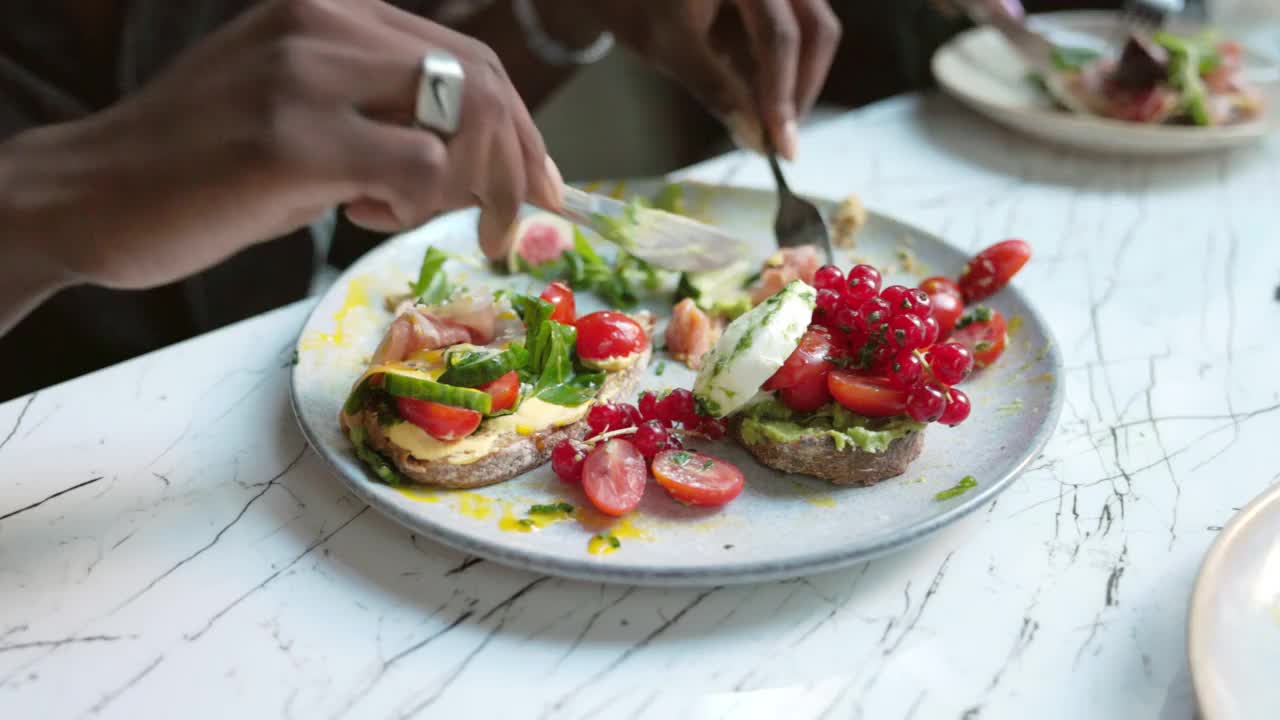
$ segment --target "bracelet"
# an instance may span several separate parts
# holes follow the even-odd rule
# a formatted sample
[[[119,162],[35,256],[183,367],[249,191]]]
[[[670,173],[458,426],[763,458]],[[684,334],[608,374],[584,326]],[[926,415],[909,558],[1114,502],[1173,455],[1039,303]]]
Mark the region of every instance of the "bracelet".
[[[603,32],[587,47],[576,50],[568,48],[551,37],[543,27],[532,0],[512,0],[514,14],[525,35],[528,47],[538,58],[547,64],[555,66],[585,65],[594,63],[605,57],[612,49],[615,43],[613,35],[608,32]]]

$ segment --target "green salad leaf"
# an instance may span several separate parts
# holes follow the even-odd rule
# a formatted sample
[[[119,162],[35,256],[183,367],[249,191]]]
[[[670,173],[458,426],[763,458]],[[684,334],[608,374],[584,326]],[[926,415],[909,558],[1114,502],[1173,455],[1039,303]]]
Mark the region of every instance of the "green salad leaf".
[[[357,458],[364,462],[377,477],[385,483],[393,486],[405,483],[403,478],[393,466],[381,455],[367,445],[367,435],[363,426],[355,425],[349,429],[348,436],[354,447]]]
[[[1052,51],[1050,57],[1052,63],[1056,69],[1069,72],[1078,71],[1088,64],[1099,59],[1102,55],[1094,49],[1062,46],[1055,46]]]
[[[524,321],[527,333],[526,344],[528,359],[521,373],[522,382],[532,386],[529,395],[553,404],[565,406],[578,406],[595,396],[606,377],[605,373],[586,370],[576,359],[576,328],[551,320],[552,305],[543,299],[522,295],[511,295],[510,300]]]
[[[413,284],[411,290],[421,304],[430,305],[437,305],[447,301],[454,289],[448,279],[448,275],[443,268],[446,261],[450,258],[450,254],[432,246],[425,253],[418,278]]]

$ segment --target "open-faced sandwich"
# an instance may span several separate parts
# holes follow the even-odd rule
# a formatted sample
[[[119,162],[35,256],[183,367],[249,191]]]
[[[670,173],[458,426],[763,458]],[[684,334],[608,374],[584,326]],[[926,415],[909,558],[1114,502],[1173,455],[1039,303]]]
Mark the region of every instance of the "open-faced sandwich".
[[[1211,33],[1183,37],[1165,31],[1152,34],[1132,34],[1117,56],[1108,56],[1086,49],[1060,48],[1054,52],[1054,63],[1068,78],[1066,90],[1094,113],[1105,117],[1138,123],[1213,126],[1237,124],[1257,119],[1265,111],[1261,91],[1249,83],[1245,77],[1242,46],[1236,42],[1220,40]]]
[[[507,480],[546,462],[559,440],[583,438],[587,432],[586,417],[593,406],[629,395],[650,360],[653,321],[650,315],[602,311],[576,317],[573,291],[555,282],[538,297],[453,287],[443,266],[448,255],[433,249],[428,252],[410,296],[398,303],[392,323],[366,369],[355,384],[338,418],[360,458],[388,483],[405,481],[451,488],[473,488]]]
[[[992,246],[970,261],[957,283],[942,277],[929,278],[918,289],[895,285],[881,289],[881,274],[869,265],[857,265],[846,275],[833,265],[816,270],[812,286],[797,279],[729,324],[702,362],[693,390],[700,410],[709,416],[728,419],[729,434],[765,465],[778,470],[816,476],[841,485],[868,485],[902,474],[923,448],[925,429],[932,422],[955,426],[970,416],[970,399],[957,387],[978,366],[990,365],[1007,344],[1004,320],[998,312],[981,306],[964,315],[964,302],[978,302],[1003,287],[1030,257],[1027,244],[1013,239]]]

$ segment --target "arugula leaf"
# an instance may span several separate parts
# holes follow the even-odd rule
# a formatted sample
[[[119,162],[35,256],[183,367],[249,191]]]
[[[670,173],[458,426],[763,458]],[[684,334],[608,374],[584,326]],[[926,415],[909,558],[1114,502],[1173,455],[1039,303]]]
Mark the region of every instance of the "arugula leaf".
[[[1102,57],[1097,51],[1088,48],[1068,47],[1059,46],[1053,48],[1050,59],[1056,69],[1064,71],[1078,71],[1085,65]]]
[[[447,300],[452,293],[453,289],[449,282],[447,273],[443,269],[444,263],[450,258],[449,254],[435,247],[430,247],[424,256],[417,281],[412,286],[412,293],[417,296],[419,303],[429,305],[437,305]]]
[[[581,404],[595,397],[604,381],[607,373],[601,372],[576,374],[566,381],[554,386],[543,389],[538,395],[540,399],[552,404],[568,407],[573,407]]]
[[[549,330],[547,326],[554,308],[550,303],[540,298],[524,295],[511,294],[509,298],[513,307],[520,315],[526,329],[525,347],[529,358],[525,369],[533,376],[541,376],[546,347],[549,340]]]

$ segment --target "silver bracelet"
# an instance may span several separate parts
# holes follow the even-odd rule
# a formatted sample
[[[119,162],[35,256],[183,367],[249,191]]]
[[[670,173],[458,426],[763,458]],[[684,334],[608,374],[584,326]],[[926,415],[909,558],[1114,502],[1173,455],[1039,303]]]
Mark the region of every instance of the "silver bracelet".
[[[512,0],[514,14],[524,33],[529,49],[544,63],[555,66],[585,65],[594,63],[605,57],[613,48],[615,41],[611,33],[603,32],[587,47],[575,50],[566,47],[551,37],[543,27],[532,0]]]

